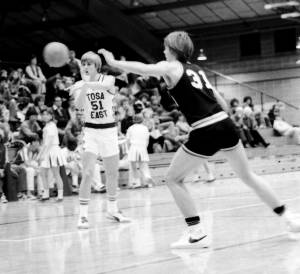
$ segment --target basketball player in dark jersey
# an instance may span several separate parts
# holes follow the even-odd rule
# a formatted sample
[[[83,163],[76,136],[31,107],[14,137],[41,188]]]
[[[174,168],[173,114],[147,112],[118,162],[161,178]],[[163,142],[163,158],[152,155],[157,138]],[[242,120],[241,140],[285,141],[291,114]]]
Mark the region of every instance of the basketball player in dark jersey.
[[[144,64],[139,62],[117,61],[110,51],[102,49],[97,52],[103,55],[109,65],[125,71],[143,75],[163,77],[169,89],[169,93],[177,103],[180,109],[193,129],[190,133],[188,141],[178,149],[167,172],[166,181],[169,188],[188,225],[188,231],[176,242],[171,245],[172,248],[197,248],[209,246],[209,240],[200,225],[200,218],[197,212],[196,207],[187,189],[183,183],[184,177],[201,164],[209,157],[222,150],[235,172],[275,213],[283,218],[287,225],[288,231],[293,232],[300,232],[300,224],[279,200],[267,182],[253,172],[250,168],[245,151],[231,121],[226,112],[227,106],[224,100],[208,81],[204,73],[199,66],[187,62],[193,53],[194,46],[192,41],[187,33],[179,31],[170,33],[164,40],[166,62],[162,61],[155,64]]]

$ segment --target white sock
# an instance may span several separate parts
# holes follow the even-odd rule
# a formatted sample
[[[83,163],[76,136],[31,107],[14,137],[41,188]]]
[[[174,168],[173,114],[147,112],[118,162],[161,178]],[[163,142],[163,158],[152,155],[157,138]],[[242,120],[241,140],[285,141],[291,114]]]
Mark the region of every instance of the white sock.
[[[119,211],[117,203],[117,201],[109,201],[108,199],[107,204],[107,211],[110,212],[114,213]]]
[[[80,217],[86,217],[87,219],[88,213],[88,205],[80,205],[79,210],[80,208],[80,214],[79,212]]]
[[[58,189],[58,199],[63,199],[63,189]]]
[[[42,198],[49,198],[49,189],[44,189],[43,191]]]
[[[72,177],[72,185],[76,187],[78,187],[78,175],[77,174],[73,174]]]

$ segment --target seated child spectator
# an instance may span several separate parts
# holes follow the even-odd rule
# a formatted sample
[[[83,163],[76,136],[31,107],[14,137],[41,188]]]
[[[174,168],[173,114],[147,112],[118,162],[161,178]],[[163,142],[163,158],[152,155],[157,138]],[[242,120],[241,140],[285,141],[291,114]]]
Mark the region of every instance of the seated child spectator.
[[[150,131],[150,133],[149,142],[147,150],[148,150],[148,153],[159,153],[163,151],[164,144],[165,140],[164,136],[162,134],[160,127],[160,122],[158,116],[153,116],[154,125],[152,129],[148,131]]]
[[[30,143],[31,142],[39,139],[42,134],[42,130],[39,125],[37,121],[38,117],[38,114],[33,106],[29,108],[26,114],[26,120],[22,123],[20,127],[18,139],[22,140],[26,143]]]
[[[258,131],[258,127],[252,109],[248,106],[244,108],[244,117],[243,121],[249,130],[252,137],[253,137],[253,141],[254,145],[257,145],[262,144],[266,149],[270,144],[271,143],[267,143]]]

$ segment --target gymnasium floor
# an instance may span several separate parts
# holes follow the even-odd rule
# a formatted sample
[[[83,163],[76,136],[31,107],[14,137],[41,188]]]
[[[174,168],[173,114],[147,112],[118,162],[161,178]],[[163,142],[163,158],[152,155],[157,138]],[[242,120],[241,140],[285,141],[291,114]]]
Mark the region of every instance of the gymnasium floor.
[[[200,182],[187,184],[196,200],[207,231],[212,239],[212,247],[208,249],[183,251],[172,251],[168,245],[180,236],[184,223],[166,187],[159,186],[152,189],[122,190],[120,194],[120,204],[125,214],[135,220],[130,224],[117,224],[105,219],[103,209],[103,195],[99,194],[93,196],[90,208],[90,222],[91,228],[87,231],[78,231],[76,225],[78,208],[77,197],[69,197],[59,204],[52,201],[45,203],[34,201],[17,202],[0,205],[0,274],[19,273],[26,274],[59,273],[108,273],[121,274],[132,273],[174,274],[178,273],[241,274],[300,274],[300,242],[285,233],[283,222],[264,205],[237,178],[218,180],[210,185]],[[272,185],[283,200],[294,210],[300,212],[300,171],[263,176],[271,181]]]

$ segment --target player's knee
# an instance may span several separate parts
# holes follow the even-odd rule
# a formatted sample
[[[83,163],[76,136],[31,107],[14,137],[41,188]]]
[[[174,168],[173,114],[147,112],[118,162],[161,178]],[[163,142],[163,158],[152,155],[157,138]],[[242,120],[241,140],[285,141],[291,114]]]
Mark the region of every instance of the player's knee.
[[[94,173],[94,169],[92,169],[92,168],[87,166],[87,168],[86,166],[83,170],[83,175],[85,175],[87,177],[92,177]]]
[[[167,185],[171,185],[175,183],[181,182],[181,177],[177,174],[174,172],[167,172],[166,177],[166,181]]]
[[[247,182],[252,181],[254,177],[254,173],[250,170],[243,170],[239,176],[241,180],[247,183]]]

